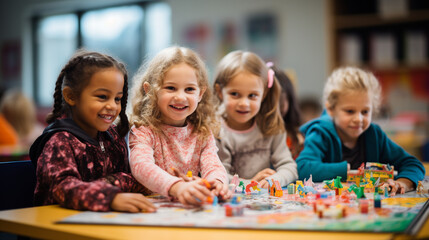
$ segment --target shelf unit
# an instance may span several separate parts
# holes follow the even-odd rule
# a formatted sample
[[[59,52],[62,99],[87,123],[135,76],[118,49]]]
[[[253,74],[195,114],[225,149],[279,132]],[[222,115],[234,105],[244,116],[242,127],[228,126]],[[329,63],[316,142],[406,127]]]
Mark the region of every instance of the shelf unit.
[[[384,70],[395,69],[400,66],[403,69],[429,69],[429,1],[410,0],[405,2],[407,7],[402,14],[393,15],[388,17],[382,15],[380,9],[379,4],[383,0],[362,0],[358,1],[350,0],[329,0],[330,4],[331,28],[332,35],[331,44],[331,69],[343,65],[348,64],[362,66],[374,70]],[[389,3],[399,2],[394,0]]]
[[[429,118],[429,1],[417,0],[328,0],[329,18],[328,26],[331,33],[329,50],[330,70],[347,65],[357,66],[373,72],[380,81],[383,91],[384,106],[388,117],[394,117],[398,115],[411,112],[420,114]],[[429,141],[429,121],[425,120],[423,131],[423,143]],[[385,12],[385,4],[398,5],[397,12]],[[406,150],[423,159],[422,155],[417,152],[421,151],[403,146]],[[413,140],[403,145],[410,145],[410,142],[417,143]],[[428,156],[424,160],[429,161]]]

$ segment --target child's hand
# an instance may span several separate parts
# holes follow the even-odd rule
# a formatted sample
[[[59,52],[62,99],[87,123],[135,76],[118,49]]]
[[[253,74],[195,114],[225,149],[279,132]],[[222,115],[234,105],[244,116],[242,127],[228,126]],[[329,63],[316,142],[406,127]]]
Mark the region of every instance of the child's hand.
[[[200,178],[196,176],[192,176],[191,178],[186,175],[182,173],[178,170],[176,168],[172,167],[172,168],[168,170],[168,173],[172,175],[182,179],[186,182],[187,182],[195,180],[199,180]]]
[[[221,182],[217,180],[215,180],[210,182],[211,186],[212,184],[212,190],[213,194],[220,197],[220,199],[224,200],[228,199],[232,197],[232,192],[228,189],[228,185],[224,184]]]
[[[404,193],[412,190],[413,188],[413,183],[408,179],[404,178],[400,178],[396,180],[396,181],[392,179],[388,179],[384,186],[386,186],[390,188],[390,195],[392,196],[396,195],[396,193],[404,194]]]
[[[272,169],[268,168],[267,168],[265,169],[264,169],[257,173],[251,180],[258,182],[262,182],[261,181],[266,179],[268,177],[276,173],[276,171]]]
[[[132,213],[141,212],[154,212],[156,211],[156,207],[145,197],[142,194],[138,193],[118,193],[114,198],[111,204],[111,208],[116,211],[127,212],[134,212]]]
[[[169,195],[177,198],[182,204],[189,205],[194,205],[198,206],[204,203],[208,197],[212,195],[210,191],[205,184],[201,180],[192,181],[186,182],[181,181],[173,184],[169,191]]]
[[[269,185],[268,181],[264,179],[265,180],[260,181],[258,184],[259,187],[262,188],[268,188],[269,186]]]

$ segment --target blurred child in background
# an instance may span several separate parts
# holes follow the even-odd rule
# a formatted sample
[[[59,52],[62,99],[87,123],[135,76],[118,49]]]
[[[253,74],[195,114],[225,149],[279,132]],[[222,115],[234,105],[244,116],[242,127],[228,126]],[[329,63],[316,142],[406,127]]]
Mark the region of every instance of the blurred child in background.
[[[18,135],[13,127],[4,116],[1,110],[0,112],[0,153],[3,153],[10,152],[10,149],[15,147],[18,143]],[[0,87],[0,106],[2,103],[3,95],[6,90],[2,87]]]
[[[216,195],[226,200],[232,195],[228,188],[228,178],[224,167],[219,159],[213,133],[217,133],[218,124],[215,120],[211,93],[209,89],[207,73],[204,63],[194,51],[186,48],[174,46],[161,51],[136,75],[133,89],[132,112],[129,117],[132,127],[129,137],[130,155],[130,162],[133,175],[143,184],[153,191],[169,197],[177,198],[182,204],[201,205],[209,197]],[[201,179],[186,181],[181,177],[170,175],[171,168],[183,173],[190,171],[196,176],[201,176]]]
[[[301,115],[301,125],[302,125],[314,119],[319,117],[322,113],[323,109],[321,105],[318,100],[312,97],[302,97],[304,98],[300,98],[299,103],[298,103]]]
[[[327,113],[301,127],[301,131],[305,134],[305,147],[296,160],[300,179],[309,178],[311,173],[314,181],[321,181],[330,179],[340,176],[346,180],[348,170],[357,168],[364,162],[378,162],[393,165],[398,174],[394,180],[389,179],[388,184],[391,190],[391,194],[402,193],[415,189],[418,182],[424,178],[425,170],[420,161],[406,152],[399,146],[389,139],[379,126],[371,122],[373,113],[377,111],[380,104],[381,91],[379,83],[373,74],[354,67],[346,67],[335,70],[328,79],[325,85],[323,97]]]
[[[48,126],[32,146],[30,150],[30,157],[37,167],[36,171],[37,181],[35,192],[35,205],[59,204],[63,207],[80,210],[103,211],[122,211],[131,212],[148,211],[152,212],[156,210],[151,202],[141,194],[148,191],[131,176],[129,167],[127,147],[124,136],[129,132],[128,118],[125,113],[127,101],[128,81],[128,76],[124,65],[109,56],[95,52],[78,51],[62,69],[56,81],[53,110],[47,118]],[[118,125],[112,124],[119,115]]]
[[[13,127],[18,135],[18,143],[19,147],[23,149],[27,152],[30,146],[43,131],[43,126],[37,121],[36,114],[36,109],[35,105],[33,101],[27,97],[22,92],[15,90],[11,90],[6,92],[0,105],[0,111],[6,119]]]
[[[274,71],[275,75],[281,86],[280,103],[280,110],[284,123],[287,134],[287,145],[289,148],[292,155],[293,159],[296,159],[303,147],[304,140],[303,135],[299,132],[299,128],[301,124],[301,116],[294,88],[292,82],[285,72],[279,69],[271,63],[266,64]]]
[[[259,187],[268,187],[267,178],[278,180],[283,187],[298,177],[296,165],[286,144],[286,137],[284,124],[279,107],[279,100],[281,87],[276,78],[273,70],[268,68],[263,60],[253,52],[239,51],[234,51],[223,57],[218,65],[214,85],[215,94],[217,98],[221,119],[221,130],[218,141],[219,155],[231,178],[235,174],[244,179],[259,182]]]

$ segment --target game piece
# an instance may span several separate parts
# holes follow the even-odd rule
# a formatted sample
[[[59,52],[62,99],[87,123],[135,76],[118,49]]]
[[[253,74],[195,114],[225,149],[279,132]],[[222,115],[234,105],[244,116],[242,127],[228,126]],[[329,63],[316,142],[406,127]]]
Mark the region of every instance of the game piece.
[[[205,179],[201,179],[202,181],[208,189],[211,189],[211,184]]]
[[[423,185],[421,181],[418,181],[418,184],[416,189],[416,193],[419,194],[423,194],[424,193],[424,189]]]
[[[280,185],[279,181],[276,180],[266,179],[267,180],[269,184],[269,188],[268,189],[271,196],[279,197],[283,196],[283,191]]]
[[[239,185],[239,179],[238,174],[234,174],[234,175],[230,183],[230,184],[234,184],[235,186],[235,187]]]
[[[374,208],[381,208],[381,198],[379,194],[377,193],[375,193],[374,200]]]
[[[243,211],[244,207],[242,205],[238,205],[226,204],[224,205],[225,209],[225,215],[228,217],[237,216],[241,216],[243,215]]]
[[[250,195],[260,194],[260,188],[258,188],[258,182],[254,181],[250,181],[252,182],[246,186],[245,190],[246,194],[252,194]]]
[[[245,188],[243,180],[242,182],[241,180],[238,186],[237,185],[235,192],[238,193],[245,193]]]
[[[312,180],[312,174],[310,174],[310,176],[308,180],[304,179],[304,186],[307,186],[314,187],[314,184]]]
[[[326,191],[317,187],[323,187],[323,183],[316,183],[316,195],[310,191],[302,199],[296,194],[285,194],[281,197],[270,196],[267,190],[257,195],[234,194],[231,199],[224,203],[216,204],[216,197],[213,197],[199,207],[187,206],[177,202],[172,202],[167,198],[153,198],[158,209],[157,213],[140,213],[136,214],[85,212],[78,218],[80,223],[116,224],[120,221],[126,224],[135,225],[179,226],[193,227],[248,228],[263,229],[302,230],[305,225],[307,230],[334,231],[392,232],[401,233],[411,226],[414,219],[419,217],[419,211],[426,211],[424,207],[428,199],[414,192],[410,192],[405,196],[390,198],[385,198],[377,193],[371,194],[365,194],[372,199],[358,199],[352,188],[362,189],[353,184],[349,189],[344,189],[338,198],[335,195],[335,191],[331,190]],[[89,213],[92,217],[84,215]],[[301,189],[307,189],[306,185]],[[318,195],[323,197],[317,199]]]
[[[369,210],[369,203],[367,199],[359,199],[359,207],[360,213],[364,214],[368,214]]]
[[[291,183],[292,184],[289,184],[287,188],[288,192],[288,194],[295,194],[295,184]]]
[[[300,186],[304,187],[303,182],[300,180],[296,180],[295,189],[295,193],[298,193],[298,186]]]
[[[370,193],[375,186],[380,186],[380,184],[385,182],[389,179],[393,179],[395,174],[394,167],[388,164],[377,163],[373,162],[367,162],[364,169],[363,164],[362,164],[357,171],[353,170],[349,171],[347,177],[347,183],[354,183],[359,187],[363,186],[367,189]],[[376,180],[374,179],[379,178]]]

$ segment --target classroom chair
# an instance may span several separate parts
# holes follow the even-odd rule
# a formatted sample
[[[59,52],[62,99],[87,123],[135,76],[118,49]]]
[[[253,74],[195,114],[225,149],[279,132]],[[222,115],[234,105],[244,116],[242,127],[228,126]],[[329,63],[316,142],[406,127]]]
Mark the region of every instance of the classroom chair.
[[[4,210],[20,208],[31,207],[33,206],[33,199],[34,191],[36,183],[36,174],[34,166],[30,160],[25,160],[21,161],[0,162],[0,191],[1,195],[0,200],[0,210]]]

